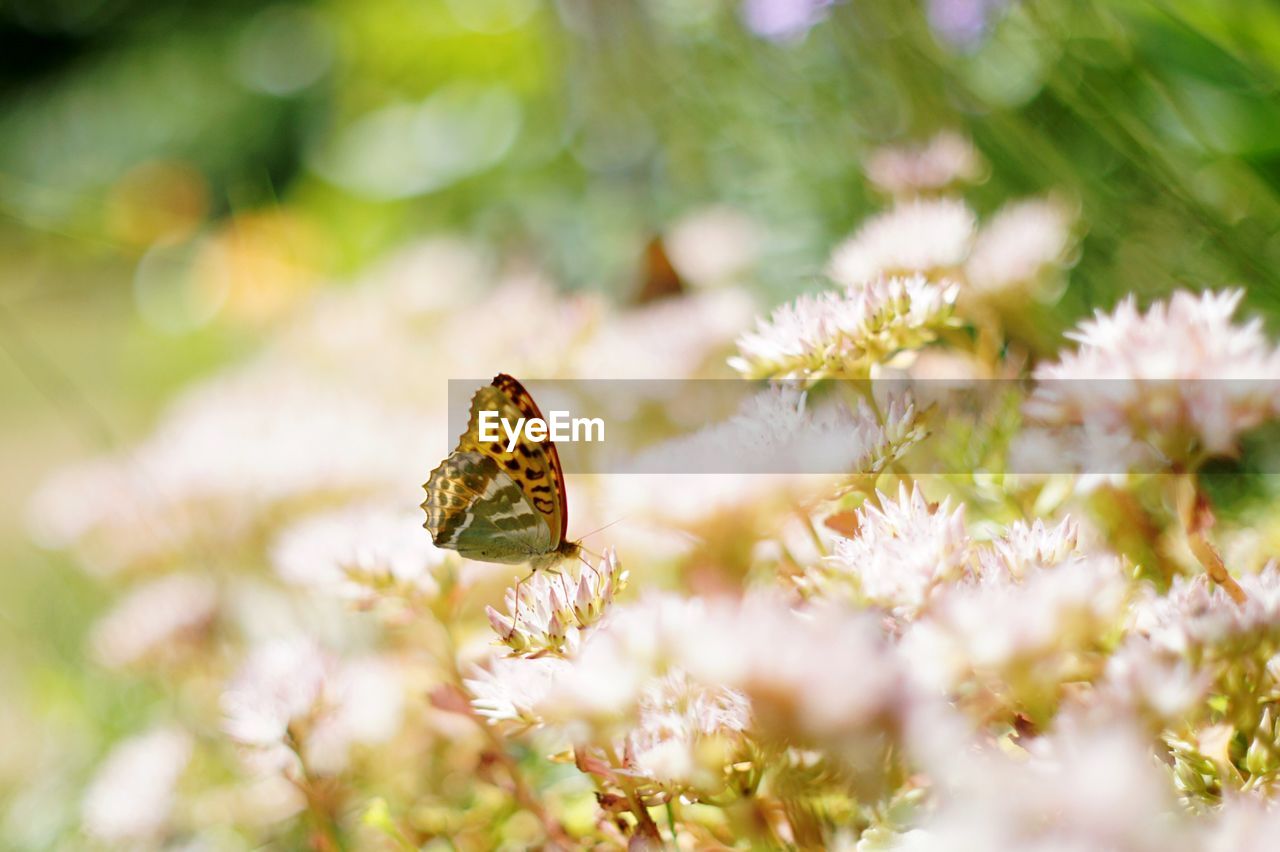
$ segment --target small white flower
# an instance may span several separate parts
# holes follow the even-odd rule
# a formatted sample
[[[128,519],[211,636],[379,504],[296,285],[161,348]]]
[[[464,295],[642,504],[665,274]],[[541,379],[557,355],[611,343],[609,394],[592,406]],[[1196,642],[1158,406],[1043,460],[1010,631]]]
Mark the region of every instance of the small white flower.
[[[223,693],[224,729],[236,741],[250,746],[273,747],[284,743],[292,723],[305,719],[320,702],[332,662],[314,643],[302,639],[271,642],[255,649]]]
[[[386,592],[430,597],[438,592],[439,586],[432,572],[445,561],[445,553],[435,547],[422,525],[420,511],[394,511],[375,505],[357,505],[310,516],[287,528],[277,540],[271,555],[277,573],[288,582],[308,586],[352,600],[369,601]]]
[[[779,599],[764,596],[710,606],[701,641],[686,643],[681,664],[699,682],[722,684],[742,692],[751,703],[753,738],[776,744],[819,749],[826,757],[855,775],[866,790],[880,788],[887,749],[902,745],[903,729],[917,712],[917,698],[896,651],[887,643],[878,621],[865,613],[825,607],[796,612]]]
[[[951,511],[948,500],[931,505],[917,485],[909,493],[903,483],[896,501],[880,494],[878,507],[868,500],[857,512],[857,535],[837,543],[835,554],[810,574],[819,589],[832,593],[847,583],[857,597],[909,619],[923,607],[937,586],[957,580],[968,573],[973,549],[965,526],[963,505]]]
[[[477,713],[494,723],[512,723],[517,729],[539,726],[543,722],[535,709],[552,688],[557,679],[570,667],[570,663],[562,658],[548,656],[533,658],[521,658],[506,656],[494,656],[482,667],[476,667],[464,683],[472,696],[472,705]]]
[[[1280,810],[1270,801],[1259,795],[1231,795],[1224,799],[1221,810],[1204,825],[1199,848],[1205,852],[1269,852],[1280,833]]]
[[[1173,464],[1192,464],[1204,454],[1232,453],[1241,434],[1274,416],[1280,407],[1276,376],[1280,374],[1280,352],[1266,339],[1259,319],[1238,326],[1230,321],[1244,295],[1241,290],[1195,295],[1181,290],[1142,314],[1131,296],[1109,314],[1099,312],[1068,335],[1080,344],[1076,351],[1064,353],[1057,363],[1043,365],[1034,370],[1038,385],[1025,410],[1031,419],[1054,426],[1090,425],[1105,433],[1123,433],[1150,444]]]
[[[865,162],[865,171],[870,182],[880,191],[898,197],[940,192],[960,183],[973,182],[981,178],[986,164],[969,139],[953,131],[942,131],[922,145],[902,147],[885,147],[872,152]]]
[[[1126,714],[1146,718],[1158,725],[1166,725],[1181,718],[1195,707],[1206,695],[1212,684],[1208,671],[1200,671],[1187,660],[1179,655],[1154,645],[1150,640],[1140,636],[1131,636],[1109,659],[1097,689],[1099,706],[1108,714]]]
[[[993,673],[1002,677],[1004,687],[1016,695],[1040,696],[1065,681],[1081,677],[1082,659],[1108,631],[1118,626],[1127,598],[1127,582],[1118,559],[1107,555],[1071,560],[1055,566],[1035,567],[1020,578],[1006,573],[941,588],[930,604],[927,614],[911,625],[902,646],[916,664],[914,670],[935,689],[951,690],[972,672]]]
[[[693,379],[716,362],[743,327],[750,323],[756,312],[755,301],[739,288],[721,288],[661,300],[621,313],[605,313],[597,324],[571,350],[571,358],[566,367],[570,378],[607,380],[640,379]]]
[[[115,746],[98,770],[88,787],[82,805],[82,817],[85,831],[97,840],[108,843],[144,847],[161,840],[167,827],[176,797],[175,788],[190,759],[193,745],[191,737],[181,729],[164,727],[130,738]]]
[[[941,199],[907,201],[866,221],[856,233],[833,251],[828,272],[833,280],[848,287],[858,287],[883,276],[918,275],[934,278],[957,273],[970,251],[977,224],[976,217],[962,200],[945,198]]]
[[[486,615],[499,640],[520,655],[564,654],[577,647],[582,632],[590,629],[602,619],[617,595],[626,586],[627,574],[611,548],[605,553],[596,569],[584,566],[572,576],[567,570],[559,573],[540,571],[524,581],[508,589],[504,598],[507,614],[502,614],[492,607],[486,607]]]
[[[1036,519],[1032,525],[1019,520],[1008,527],[1003,534],[978,552],[980,572],[984,577],[1004,576],[1020,579],[1037,569],[1050,567],[1084,556],[1079,547],[1079,525],[1068,517],[1055,526],[1047,526],[1042,519]]]
[[[697,286],[710,286],[733,282],[752,266],[762,244],[762,226],[743,213],[728,207],[707,207],[682,217],[668,230],[665,241],[673,264],[683,278]]]
[[[633,463],[633,469],[640,472],[741,473],[803,474],[808,473],[877,473],[925,436],[910,396],[886,399],[883,424],[863,398],[853,410],[841,403],[826,403],[810,406],[806,394],[786,385],[774,386],[745,400],[733,417],[682,438],[674,438],[641,453]]]
[[[692,681],[685,672],[676,669],[652,683],[644,691],[639,702],[637,727],[628,735],[625,750],[628,765],[636,774],[666,787],[678,790],[688,787],[699,789],[717,788],[723,784],[723,764],[707,765],[699,746],[711,740],[722,739],[725,746],[740,743],[750,721],[750,709],[746,698],[738,691],[722,687],[707,687]]]
[[[958,286],[947,282],[934,283],[919,275],[864,280],[849,289],[802,296],[777,310],[738,340],[739,355],[730,359],[728,364],[747,378],[791,378],[813,380],[830,377],[867,378],[873,366],[886,361],[900,351],[919,348],[935,339],[939,331],[950,324]]]
[[[585,641],[572,660],[572,664],[557,680],[536,709],[543,718],[565,725],[578,734],[584,728],[594,728],[604,732],[603,738],[611,740],[621,735],[635,718],[639,701],[646,683],[663,673],[676,649],[672,645],[686,637],[684,630],[698,619],[702,601],[665,594],[651,594],[638,603],[614,608],[606,622]]]
[[[744,23],[749,30],[759,37],[773,41],[784,42],[800,39],[815,25],[824,19],[828,9],[836,0],[742,0],[741,15]]]
[[[988,748],[958,748],[930,754],[931,773],[946,780],[937,790],[938,805],[917,829],[904,835],[891,848],[900,852],[942,852],[946,850],[982,850],[986,852],[1038,852],[1103,849],[1131,852],[1188,852],[1197,847],[1178,821],[1168,781],[1159,770],[1144,736],[1111,721],[1085,730],[1070,728],[1038,740],[1031,754],[1017,760]]]
[[[1005,294],[1018,289],[1030,291],[1043,282],[1047,274],[1065,263],[1072,245],[1071,214],[1062,203],[1048,199],[1029,199],[1006,205],[980,231],[965,266],[964,275],[968,291],[990,296]]]
[[[31,521],[39,540],[53,546],[78,546],[96,570],[112,572],[175,559],[186,550],[200,546],[228,547],[301,501],[375,495],[413,496],[404,479],[405,468],[428,469],[439,448],[420,414],[388,404],[360,388],[320,380],[299,367],[269,357],[191,388],[169,408],[154,433],[129,451],[59,471],[43,485],[32,500]]]
[[[706,711],[725,731],[739,727],[743,708],[735,693],[747,697],[754,721],[750,729],[783,743],[802,739],[825,745],[851,768],[874,775],[889,741],[896,737],[911,698],[900,664],[871,616],[826,608],[804,613],[795,612],[782,600],[768,595],[733,601],[653,595],[634,605],[617,609],[600,629],[594,632],[536,709],[547,722],[561,725],[576,742],[617,741],[635,730],[651,702],[655,682],[674,673],[708,689]],[[692,766],[675,747],[667,746],[650,758],[668,771]]]
[[[310,771],[326,774],[340,772],[345,765],[349,746],[355,743],[384,741],[398,730],[403,699],[398,676],[389,665],[374,659],[337,660],[308,639],[278,639],[256,648],[224,691],[221,701],[226,734],[245,747],[249,764],[262,771],[298,771],[298,758],[304,758]]]
[[[1032,477],[1067,475],[1075,477],[1074,488],[1078,493],[1087,494],[1102,486],[1124,487],[1132,473],[1166,471],[1168,460],[1149,444],[1137,440],[1126,429],[1108,430],[1095,421],[1087,421],[1084,425],[1053,428],[1029,426],[1015,436],[1010,448],[1008,465],[1011,472]]]
[[[1167,594],[1159,595],[1149,588],[1135,605],[1130,617],[1130,630],[1149,638],[1157,648],[1182,656],[1193,650],[1212,651],[1218,647],[1226,647],[1226,653],[1238,654],[1240,641],[1259,641],[1268,637],[1280,636],[1280,567],[1272,561],[1259,573],[1243,575],[1237,579],[1248,599],[1242,604],[1236,604],[1222,587],[1211,583],[1203,573],[1189,579],[1181,576],[1175,577]]]
[[[212,578],[176,573],[147,583],[133,590],[94,626],[91,638],[91,646],[95,656],[103,665],[113,668],[127,666],[157,655],[164,655],[185,639],[190,639],[202,633],[209,625],[215,614],[218,602],[217,588]]]

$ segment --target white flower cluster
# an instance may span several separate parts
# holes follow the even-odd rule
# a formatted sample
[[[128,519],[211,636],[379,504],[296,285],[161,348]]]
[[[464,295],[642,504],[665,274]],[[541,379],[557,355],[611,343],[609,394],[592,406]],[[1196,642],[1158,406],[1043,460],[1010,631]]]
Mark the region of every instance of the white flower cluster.
[[[525,672],[506,662],[501,671],[516,674],[500,691],[489,677],[472,680],[477,710],[498,721],[559,727],[583,750],[612,749],[618,740],[627,759],[617,768],[665,783],[701,779],[696,786],[708,791],[712,774],[722,786],[730,766],[738,761],[748,729],[758,740],[780,744],[797,735],[832,749],[851,771],[864,771],[898,734],[898,720],[909,703],[907,679],[873,622],[865,615],[824,607],[801,613],[775,597],[754,597],[738,603],[651,595],[640,603],[615,610],[569,662],[546,665],[535,659],[540,668]],[[712,754],[719,760],[713,772],[707,760]],[[827,652],[833,647],[842,649],[835,659]],[[711,739],[724,748],[704,748]]]
[[[403,706],[403,685],[393,665],[375,658],[338,660],[307,639],[277,639],[254,650],[223,693],[224,728],[229,737],[243,746],[247,764],[264,773],[281,772],[294,777],[312,774],[331,775],[345,768],[353,744],[382,742],[392,737],[400,728]]]
[[[777,309],[769,319],[738,339],[739,355],[730,359],[730,365],[745,377],[781,379],[868,378],[874,365],[887,361],[899,351],[918,348],[935,339],[940,331],[948,326],[958,289],[953,283],[935,283],[918,274],[901,277],[863,279],[843,290],[807,295]]]
[[[1181,291],[1141,312],[1131,296],[1109,314],[1100,312],[1067,335],[1079,344],[1077,350],[1063,354],[1057,362],[1036,367],[1037,389],[1025,408],[1029,418],[1053,427],[1086,427],[1101,435],[1114,435],[1152,447],[1168,464],[1188,470],[1206,456],[1233,453],[1241,434],[1280,412],[1280,351],[1263,334],[1260,319],[1237,325],[1232,319],[1244,295],[1241,289],[1197,294]]]
[[[236,823],[234,843],[477,848],[851,848],[873,850],[1243,849],[1278,830],[1267,805],[1280,789],[1280,567],[1219,560],[1211,583],[1190,560],[1212,557],[1213,506],[1191,476],[1169,477],[1192,491],[1194,528],[1165,483],[1122,478],[1094,493],[1005,474],[1019,453],[1053,457],[1054,430],[1070,433],[1078,460],[1102,466],[1145,443],[1157,469],[1190,474],[1206,456],[1235,452],[1244,433],[1277,417],[1280,354],[1256,322],[1233,321],[1243,293],[1176,294],[1142,312],[1131,299],[1078,327],[1075,350],[1041,365],[983,311],[1017,313],[1071,262],[1073,217],[1059,200],[1017,201],[983,224],[963,202],[940,194],[983,173],[977,154],[960,137],[941,136],[922,149],[879,154],[867,169],[896,207],[866,223],[831,259],[839,290],[796,298],[738,338],[734,371],[774,383],[718,425],[657,445],[624,480],[573,484],[571,525],[622,519],[601,559],[535,572],[503,592],[495,574],[433,545],[416,509],[418,485],[446,448],[442,412],[420,404],[441,392],[445,376],[513,370],[580,377],[646,368],[683,378],[719,366],[751,307],[743,292],[705,290],[616,315],[592,298],[559,298],[533,270],[502,271],[454,243],[402,258],[350,293],[328,293],[285,327],[266,356],[190,392],[135,449],[55,476],[34,503],[35,526],[48,542],[74,546],[101,571],[145,577],[90,632],[91,653],[102,664],[175,686],[165,710],[185,720],[121,742],[100,766],[82,802],[83,827],[94,842],[145,849],[181,845],[200,823]],[[932,374],[1036,379],[1025,431],[1012,402],[1007,423],[948,422],[963,455],[994,467],[945,477],[913,476],[906,462],[943,443],[925,434],[926,394],[891,398],[866,390],[867,381],[922,367]],[[674,261],[701,286],[736,281],[751,267],[753,224],[720,209],[670,229]],[[636,409],[671,434],[689,424]],[[229,738],[245,765],[223,766]],[[405,617],[369,618],[384,605]]]
[[[971,571],[972,547],[965,525],[963,505],[952,511],[947,503],[930,504],[917,486],[908,491],[904,484],[896,501],[878,494],[878,505],[869,501],[858,512],[856,518],[857,536],[838,542],[835,555],[809,575],[819,588],[829,593],[833,583],[850,585],[860,600],[906,617],[913,616],[925,606],[934,588],[941,584],[954,582]]]
[[[445,553],[435,547],[428,536],[423,534],[420,512],[391,510],[379,505],[352,505],[305,518],[286,529],[277,540],[272,552],[272,560],[278,574],[288,582],[316,588],[354,601],[368,603],[390,593],[430,598],[440,590],[433,572],[445,562]]]
[[[786,384],[771,387],[745,400],[737,413],[725,421],[704,428],[689,436],[668,440],[640,454],[630,468],[637,472],[674,471],[715,474],[870,473],[881,471],[925,436],[912,399],[907,394],[889,399],[882,416],[878,416],[863,397],[853,407],[827,402],[811,405],[805,392]]]
[[[959,273],[972,245],[977,226],[976,216],[963,201],[957,199],[910,200],[866,221],[855,234],[833,251],[829,268],[831,279],[847,287],[855,288],[884,276],[904,276],[919,275],[931,278],[950,276]]]
[[[501,641],[516,654],[541,656],[546,654],[559,655],[571,652],[579,646],[583,632],[589,630],[603,618],[616,595],[626,587],[627,575],[612,549],[608,549],[596,567],[585,564],[577,570],[576,580],[566,571],[555,573],[543,570],[507,590],[504,603],[508,612],[504,615],[491,606],[485,608],[490,625]]]

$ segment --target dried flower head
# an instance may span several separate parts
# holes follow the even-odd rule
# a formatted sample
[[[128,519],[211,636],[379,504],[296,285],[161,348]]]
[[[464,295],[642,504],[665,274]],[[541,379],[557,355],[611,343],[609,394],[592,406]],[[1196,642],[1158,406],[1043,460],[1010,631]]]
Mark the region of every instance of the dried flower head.
[[[1267,340],[1257,319],[1240,326],[1230,321],[1244,294],[1239,290],[1193,294],[1182,291],[1140,313],[1132,296],[1107,315],[1099,312],[1068,335],[1079,343],[1077,350],[1063,354],[1058,362],[1036,368],[1037,387],[1025,410],[1030,418],[1055,426],[1092,425],[1104,432],[1120,432],[1152,445],[1173,465],[1192,466],[1205,456],[1233,452],[1240,434],[1274,416],[1280,403],[1275,377],[1280,374],[1280,352]]]
[[[884,362],[900,351],[918,348],[936,339],[938,332],[949,325],[958,287],[952,283],[934,283],[920,275],[865,280],[845,290],[803,296],[777,310],[738,340],[739,355],[730,359],[729,364],[746,378],[790,378],[812,380],[830,377],[861,379],[869,377],[873,366]]]
[[[829,266],[829,274],[833,280],[848,287],[857,287],[882,277],[919,275],[933,279],[957,274],[970,250],[977,225],[976,217],[963,201],[948,198],[902,202],[889,211],[868,219],[853,236],[834,249]]]

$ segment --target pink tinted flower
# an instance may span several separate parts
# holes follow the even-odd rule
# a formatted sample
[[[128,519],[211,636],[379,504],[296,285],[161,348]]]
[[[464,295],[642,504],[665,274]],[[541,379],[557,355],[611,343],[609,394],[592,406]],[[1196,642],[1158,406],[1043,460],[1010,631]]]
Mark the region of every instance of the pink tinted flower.
[[[970,571],[972,547],[965,525],[963,505],[951,510],[948,499],[939,504],[930,503],[916,484],[910,491],[902,484],[896,501],[880,494],[878,506],[868,500],[857,512],[856,535],[837,542],[835,554],[811,574],[819,590],[836,593],[843,589],[858,599],[890,611],[902,617],[910,618],[924,606],[936,587],[956,580]]]
[[[900,203],[891,210],[868,219],[854,235],[835,248],[830,261],[829,273],[833,280],[848,287],[858,287],[882,277],[920,275],[933,279],[957,274],[969,253],[977,226],[976,217],[963,201],[949,198],[912,200]]]
[[[571,573],[567,570],[557,573],[541,571],[507,590],[504,599],[506,614],[486,606],[486,615],[499,640],[517,654],[538,655],[549,654],[560,655],[568,653],[577,647],[582,633],[594,627],[604,616],[627,581],[627,574],[609,547],[596,567],[582,566]]]
[[[127,666],[156,656],[169,654],[184,641],[189,641],[203,634],[214,617],[218,602],[216,583],[208,577],[186,574],[173,574],[141,585],[134,589],[94,626],[90,641],[94,655],[104,665],[111,668]]]
[[[1259,319],[1238,325],[1231,320],[1244,294],[1239,290],[1198,294],[1181,291],[1141,313],[1131,296],[1109,314],[1099,312],[1067,336],[1079,343],[1077,350],[1062,354],[1058,362],[1039,366],[1034,372],[1038,385],[1025,410],[1032,420],[1058,427],[1086,425],[1106,432],[1120,432],[1150,444],[1174,464],[1190,465],[1203,456],[1234,452],[1240,435],[1274,416],[1280,406],[1280,353],[1265,336]]]
[[[285,529],[272,548],[271,555],[277,574],[290,583],[307,586],[352,600],[368,602],[385,593],[411,594],[429,597],[438,593],[439,586],[433,573],[446,559],[446,553],[436,548],[422,525],[422,516],[419,510],[394,511],[375,504],[359,504],[307,517]]]
[[[836,0],[744,0],[741,12],[743,20],[749,30],[759,37],[773,41],[790,41],[803,37],[811,28],[825,17],[827,8]]]
[[[981,229],[965,264],[964,276],[970,291],[987,296],[1006,295],[1014,291],[1033,292],[1042,285],[1048,275],[1065,264],[1073,243],[1071,231],[1072,217],[1065,205],[1055,200],[1037,198],[1011,203],[1002,208]]]
[[[724,785],[723,760],[736,752],[750,723],[750,708],[747,699],[738,691],[723,687],[708,687],[694,681],[684,672],[677,669],[651,683],[643,692],[639,701],[637,726],[627,736],[625,750],[627,766],[636,774],[669,789],[716,789]]]
[[[553,687],[557,678],[570,667],[570,663],[561,658],[549,656],[534,658],[495,656],[482,667],[475,668],[463,682],[472,695],[472,705],[477,713],[494,724],[508,724],[518,728],[535,727],[543,723],[536,709]]]
[[[936,284],[919,275],[864,280],[847,289],[803,296],[775,310],[768,320],[759,320],[755,328],[738,339],[739,355],[728,360],[731,367],[747,378],[790,378],[812,380],[830,377],[867,378],[872,368],[902,350],[916,349],[936,339],[938,332],[950,324],[958,286],[944,282]]]
[[[1031,752],[1012,756],[984,747],[955,748],[929,755],[930,773],[940,780],[935,792],[937,804],[918,827],[903,834],[891,848],[904,852],[942,852],[946,850],[981,850],[993,852],[1106,849],[1127,852],[1190,852],[1197,847],[1182,822],[1167,779],[1162,773],[1145,738],[1125,725],[1112,722],[1083,729],[1069,728],[1034,742]]]
[[[255,649],[224,690],[221,700],[226,734],[246,748],[245,755],[251,765],[265,772],[297,772],[300,757],[305,758],[308,770],[324,774],[339,773],[346,765],[348,748],[354,743],[386,741],[399,728],[403,697],[398,675],[388,664],[372,658],[340,661],[307,639],[276,639]]]
[[[880,191],[896,197],[906,197],[943,191],[956,184],[976,181],[982,176],[985,166],[982,158],[968,138],[954,131],[942,131],[920,146],[896,146],[877,149],[867,158],[865,169],[868,179]]]
[[[1214,584],[1202,573],[1190,578],[1181,576],[1175,577],[1167,594],[1161,595],[1150,589],[1136,603],[1130,615],[1130,630],[1148,638],[1156,647],[1178,655],[1217,649],[1233,654],[1241,653],[1242,645],[1254,644],[1273,636],[1280,636],[1280,566],[1270,561],[1260,573],[1243,575],[1237,579],[1247,596],[1245,603],[1236,604],[1222,586]]]

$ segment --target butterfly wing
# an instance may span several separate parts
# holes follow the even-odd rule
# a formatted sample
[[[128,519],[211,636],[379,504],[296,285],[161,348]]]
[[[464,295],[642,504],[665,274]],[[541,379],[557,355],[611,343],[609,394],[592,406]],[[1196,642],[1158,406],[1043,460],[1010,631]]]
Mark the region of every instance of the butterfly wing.
[[[426,525],[437,547],[454,549],[467,558],[500,563],[521,563],[554,549],[548,526],[521,486],[502,470],[492,457],[483,453],[459,450],[451,454],[432,472],[425,486],[427,497],[422,506],[427,516]]]
[[[505,432],[498,441],[479,441],[479,411],[499,411],[499,417],[513,424],[521,418],[545,418],[528,392],[514,377],[500,373],[490,385],[478,390],[472,399],[468,429],[459,440],[459,450],[475,451],[490,457],[524,492],[529,502],[543,518],[550,534],[549,550],[554,550],[564,541],[567,527],[567,505],[561,464],[554,443],[549,440],[538,442],[527,441],[522,434],[513,451],[508,452]]]

